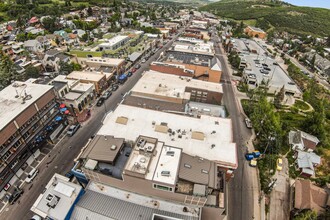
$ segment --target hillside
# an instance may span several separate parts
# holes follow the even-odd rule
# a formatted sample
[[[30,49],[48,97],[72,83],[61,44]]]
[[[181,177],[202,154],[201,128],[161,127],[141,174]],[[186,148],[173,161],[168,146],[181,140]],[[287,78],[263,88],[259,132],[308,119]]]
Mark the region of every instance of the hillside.
[[[226,0],[209,4],[200,8],[203,11],[209,11],[222,17],[237,20],[241,20],[246,21],[251,24],[260,23],[265,27],[275,27],[276,30],[283,31],[287,31],[294,34],[301,34],[323,36],[330,36],[330,10],[326,9],[294,6],[280,3],[279,4],[251,1],[234,1]]]

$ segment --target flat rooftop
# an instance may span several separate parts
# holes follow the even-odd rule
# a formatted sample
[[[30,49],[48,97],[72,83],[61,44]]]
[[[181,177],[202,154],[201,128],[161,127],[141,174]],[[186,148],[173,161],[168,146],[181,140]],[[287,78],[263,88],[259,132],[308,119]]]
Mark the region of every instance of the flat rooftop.
[[[31,211],[39,215],[43,218],[49,217],[53,219],[65,219],[72,205],[77,198],[82,188],[80,185],[70,182],[68,178],[61,175],[55,173],[51,180],[47,183],[46,190],[44,193],[39,195],[39,196],[31,208]]]
[[[78,83],[77,85],[72,88],[72,91],[84,92],[88,91],[95,86],[93,85],[95,84],[89,83]]]
[[[68,75],[67,76],[68,80],[69,79],[86,80],[96,82],[100,81],[104,76],[103,74],[95,72],[96,71],[91,72],[81,71],[74,71]]]
[[[215,162],[220,166],[235,168],[237,167],[237,156],[236,145],[233,141],[232,120],[228,119],[203,115],[199,118],[195,118],[163,112],[140,108],[120,104],[115,111],[108,114],[103,123],[103,125],[97,133],[99,135],[111,135],[129,140],[134,141],[141,135],[155,138],[162,142],[182,149],[184,153],[194,156],[198,156]],[[120,118],[126,118],[125,123],[118,123]]]
[[[177,177],[178,169],[180,162],[182,149],[170,146],[163,146],[159,158],[155,172],[154,171],[153,181],[167,184],[174,185],[176,182]]]
[[[53,86],[47,85],[37,84],[25,82],[16,81],[0,91],[0,131],[9,123],[15,119],[19,115],[22,113],[30,106],[49,91],[53,89]],[[27,96],[23,105],[23,99],[27,94]],[[18,95],[18,98],[14,97]]]
[[[94,58],[84,58],[85,60],[85,62],[91,62],[99,64],[105,66],[117,66],[124,62],[126,60],[117,58],[96,57],[92,57]]]
[[[117,35],[119,36],[116,36],[103,43],[102,43],[98,46],[112,46],[124,40],[130,38],[127,36]]]
[[[113,136],[105,135],[99,136],[101,135],[96,135],[81,156],[81,158],[87,158],[102,162],[108,162],[113,163],[119,151],[124,143],[124,139],[122,138],[114,138]]]
[[[204,81],[193,79],[190,77],[186,77],[169,74],[162,73],[155,71],[151,70],[145,72],[142,77],[131,90],[133,94],[149,94],[179,99],[183,99],[190,100],[190,93],[185,91],[187,87],[192,88],[203,90],[211,91],[219,93],[223,93],[222,85],[216,83]]]
[[[76,100],[84,94],[77,92],[70,92],[66,94],[65,94],[64,98],[67,100],[71,100],[72,101]]]
[[[58,82],[63,83],[67,83],[69,87],[70,88],[76,84],[77,80],[78,79],[70,79],[66,78],[66,75],[59,75],[53,79],[54,84],[55,83]]]
[[[197,43],[194,45],[188,45],[177,43],[176,44],[173,49],[174,51],[187,52],[199,54],[212,55],[214,55],[213,45],[212,44],[204,43]]]
[[[138,219],[148,220],[152,219],[153,214],[157,214],[169,217],[169,219],[192,220],[200,220],[201,209],[197,207],[187,204],[183,205],[149,197],[122,190],[100,183],[90,182],[84,195],[77,204],[72,214],[71,219],[99,219],[103,220],[120,219],[125,219],[129,220]],[[187,212],[182,211],[187,209]]]
[[[165,57],[162,59],[160,60],[163,62],[167,62],[180,63],[198,65],[208,67],[212,66],[210,64],[212,61],[214,57],[210,55],[197,54],[191,53],[185,53],[187,52],[168,50],[170,51],[166,51]]]

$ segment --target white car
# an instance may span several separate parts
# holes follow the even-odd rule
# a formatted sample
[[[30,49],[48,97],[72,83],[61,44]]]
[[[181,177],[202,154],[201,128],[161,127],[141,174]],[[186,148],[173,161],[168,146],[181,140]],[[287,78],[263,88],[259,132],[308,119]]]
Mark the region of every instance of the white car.
[[[39,172],[38,169],[34,168],[33,168],[28,175],[25,180],[25,182],[30,183],[31,183],[38,173]]]
[[[141,62],[144,63],[146,62],[146,59],[142,59]]]
[[[42,220],[42,218],[40,216],[36,215],[35,215],[29,220]]]

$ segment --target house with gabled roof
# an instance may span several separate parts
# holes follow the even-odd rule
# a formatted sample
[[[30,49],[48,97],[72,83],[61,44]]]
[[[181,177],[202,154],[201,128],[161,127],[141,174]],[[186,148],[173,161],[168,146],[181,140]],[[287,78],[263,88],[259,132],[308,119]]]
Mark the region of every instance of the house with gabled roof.
[[[316,154],[313,152],[306,152],[298,150],[296,154],[296,168],[299,169],[301,173],[300,174],[301,176],[308,177],[315,176],[315,167],[321,164],[321,157]]]
[[[298,130],[296,131],[290,131],[289,134],[289,143],[293,150],[299,150],[311,152],[315,150],[318,143],[320,142],[318,138],[312,135],[302,131]]]

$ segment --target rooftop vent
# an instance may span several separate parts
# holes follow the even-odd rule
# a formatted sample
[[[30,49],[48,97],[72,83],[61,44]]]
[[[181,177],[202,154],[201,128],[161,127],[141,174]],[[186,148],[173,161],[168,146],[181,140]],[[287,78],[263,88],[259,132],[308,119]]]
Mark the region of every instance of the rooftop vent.
[[[116,150],[117,146],[115,145],[113,145],[109,148],[113,151]]]
[[[174,156],[175,152],[173,151],[167,151],[166,154],[168,156]]]
[[[190,164],[186,164],[185,162],[184,166],[185,168],[189,168],[189,170],[192,166]]]
[[[170,171],[162,171],[161,174],[163,176],[170,176]]]
[[[210,173],[206,170],[202,169],[201,172],[205,174],[206,174]]]
[[[55,208],[58,203],[60,199],[61,198],[57,196],[52,194],[49,194],[46,199],[46,200],[50,202],[47,203],[47,206],[51,208]]]

